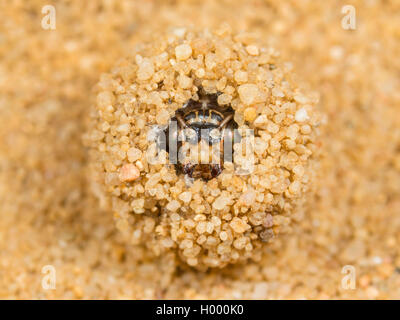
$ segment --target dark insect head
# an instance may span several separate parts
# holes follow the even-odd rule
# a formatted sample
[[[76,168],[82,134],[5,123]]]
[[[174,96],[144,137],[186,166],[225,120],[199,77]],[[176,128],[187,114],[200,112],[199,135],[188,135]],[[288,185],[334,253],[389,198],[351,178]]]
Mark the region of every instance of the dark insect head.
[[[223,169],[223,160],[233,162],[233,147],[234,133],[238,126],[234,119],[234,109],[229,105],[223,106],[219,106],[217,100],[219,94],[207,94],[200,88],[198,100],[190,99],[180,108],[170,120],[169,126],[164,130],[163,141],[159,141],[160,145],[164,147],[169,154],[170,160],[178,158],[174,153],[179,151],[183,141],[192,145],[197,145],[201,142],[205,143],[211,146],[218,144],[220,148],[221,164],[211,164],[207,163],[195,164],[190,163],[184,164],[177,163],[175,167],[178,173],[186,174],[191,178],[201,178],[205,180],[209,180],[219,175]],[[230,154],[224,154],[224,147],[221,145],[230,145]],[[171,141],[176,147],[170,145]]]

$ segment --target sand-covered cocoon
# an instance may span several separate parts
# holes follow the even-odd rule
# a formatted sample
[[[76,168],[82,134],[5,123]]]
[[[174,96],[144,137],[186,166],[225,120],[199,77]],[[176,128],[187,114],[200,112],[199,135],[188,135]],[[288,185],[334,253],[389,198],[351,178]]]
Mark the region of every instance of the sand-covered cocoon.
[[[233,33],[228,25],[224,24],[213,31],[181,28],[162,34],[137,45],[130,56],[119,61],[109,73],[103,74],[96,88],[97,97],[91,116],[91,126],[86,138],[91,151],[90,164],[90,177],[93,192],[97,195],[103,208],[114,215],[117,227],[125,234],[130,243],[144,246],[156,255],[172,252],[177,253],[182,261],[197,268],[220,267],[248,259],[259,260],[262,246],[268,245],[279,233],[290,230],[291,221],[302,218],[303,212],[302,206],[310,192],[317,170],[320,144],[317,140],[321,118],[316,109],[318,95],[305,90],[294,74],[291,63],[282,62],[276,49],[267,46],[251,33]],[[218,106],[232,106],[239,131],[253,130],[252,158],[241,154],[234,148],[234,163],[225,163],[222,173],[210,180],[194,179],[176,171],[175,166],[168,163],[152,163],[155,155],[168,156],[150,137],[160,127],[166,126],[175,114],[189,99],[198,100],[201,92],[218,95]],[[248,174],[238,174],[237,166],[252,169]],[[241,140],[251,139],[244,135]]]

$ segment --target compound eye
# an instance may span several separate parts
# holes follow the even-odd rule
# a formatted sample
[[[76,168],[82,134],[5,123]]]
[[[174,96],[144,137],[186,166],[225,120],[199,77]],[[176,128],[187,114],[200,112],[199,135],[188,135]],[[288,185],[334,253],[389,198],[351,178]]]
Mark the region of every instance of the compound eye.
[[[185,131],[184,132],[185,140],[191,143],[196,143],[197,141],[197,134],[195,130],[191,128],[187,128],[183,130]]]

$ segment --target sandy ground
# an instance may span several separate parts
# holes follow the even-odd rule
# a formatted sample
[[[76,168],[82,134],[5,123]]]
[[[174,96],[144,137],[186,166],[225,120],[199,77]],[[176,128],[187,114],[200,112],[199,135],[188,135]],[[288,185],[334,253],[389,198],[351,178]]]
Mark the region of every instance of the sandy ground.
[[[37,299],[202,298],[297,299],[350,298],[373,299],[400,298],[400,258],[399,254],[400,200],[400,59],[400,4],[396,1],[309,1],[111,1],[83,3],[66,1],[53,2],[57,15],[56,30],[44,30],[41,26],[43,1],[12,1],[0,5],[0,262],[0,298]],[[240,30],[250,30],[266,38],[271,45],[280,49],[283,57],[293,62],[297,71],[321,97],[319,106],[327,116],[321,174],[316,186],[317,192],[304,219],[293,226],[293,231],[267,247],[265,256],[260,263],[250,262],[223,270],[202,273],[186,268],[178,268],[168,256],[155,261],[139,248],[133,249],[120,238],[111,215],[98,209],[98,203],[91,194],[86,173],[87,155],[81,139],[84,128],[83,116],[92,103],[92,89],[102,73],[110,69],[117,59],[126,55],[135,44],[160,29],[193,24],[213,28],[223,21],[230,23]],[[343,30],[341,8],[348,3],[356,9],[357,24],[355,30]],[[55,290],[43,288],[43,266],[52,265],[57,274]],[[355,273],[355,286],[352,290],[343,279],[345,270]]]

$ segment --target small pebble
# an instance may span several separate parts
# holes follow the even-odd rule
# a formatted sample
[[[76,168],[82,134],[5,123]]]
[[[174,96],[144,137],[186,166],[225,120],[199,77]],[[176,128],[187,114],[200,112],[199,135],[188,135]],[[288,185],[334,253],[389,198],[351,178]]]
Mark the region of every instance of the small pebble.
[[[167,204],[166,209],[170,211],[177,211],[179,209],[180,205],[180,204],[177,200],[173,200]]]
[[[239,85],[238,91],[241,101],[246,105],[250,105],[255,103],[258,102],[260,93],[258,88],[256,85],[252,84],[244,84],[240,86]]]
[[[248,81],[248,76],[247,72],[239,70],[235,72],[234,77],[235,81],[240,84],[245,83]]]
[[[213,203],[213,208],[217,210],[221,210],[225,208],[228,204],[229,203],[229,199],[228,198],[224,196],[219,196],[221,197],[216,198],[214,202]]]
[[[246,51],[251,55],[255,56],[259,55],[259,48],[257,46],[253,45],[249,45],[246,47]]]
[[[257,117],[257,113],[255,108],[253,107],[248,107],[250,108],[246,108],[244,112],[244,119],[249,122],[253,122],[256,117]]]
[[[186,44],[184,44],[177,46],[175,49],[175,54],[177,59],[180,60],[186,60],[190,57],[192,53],[192,49],[190,45]]]
[[[189,203],[191,201],[192,197],[192,193],[188,191],[189,192],[183,192],[183,193],[179,195],[179,199],[186,203]]]
[[[136,180],[140,175],[140,171],[139,170],[135,165],[131,164],[126,164],[121,167],[119,175],[119,179],[123,182],[128,182]]]
[[[128,161],[132,163],[133,163],[142,157],[142,152],[138,149],[134,147],[132,147],[127,151]]]
[[[234,217],[230,223],[230,225],[233,230],[238,233],[242,233],[246,231],[250,226],[241,219],[237,217]]]
[[[139,67],[137,73],[138,80],[147,80],[151,78],[153,76],[154,72],[154,68],[153,64],[150,60],[146,58],[139,64]]]
[[[309,119],[309,117],[306,110],[304,108],[300,108],[302,109],[297,110],[295,116],[295,120],[298,122],[303,122]]]

